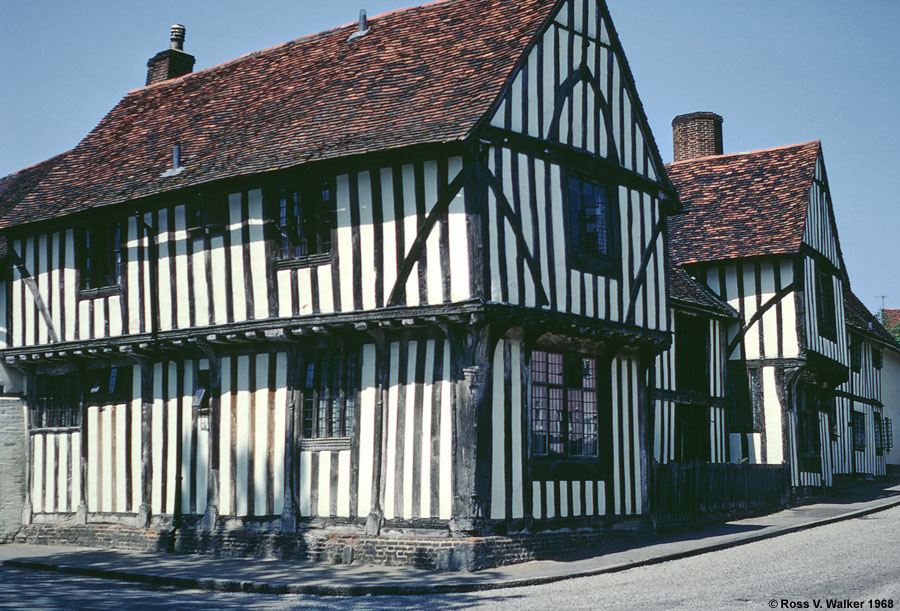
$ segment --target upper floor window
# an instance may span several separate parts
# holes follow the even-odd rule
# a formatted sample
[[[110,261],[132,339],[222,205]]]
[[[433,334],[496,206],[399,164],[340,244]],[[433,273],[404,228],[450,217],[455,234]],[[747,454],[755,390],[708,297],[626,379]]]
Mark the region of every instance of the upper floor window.
[[[850,355],[851,367],[854,372],[859,372],[861,369],[861,364],[862,342],[857,336],[851,336],[850,347]]]
[[[80,285],[83,290],[96,289],[118,285],[122,276],[123,259],[122,252],[123,231],[121,222],[114,222],[85,228],[81,231],[79,248],[80,252]]]
[[[675,317],[675,357],[676,389],[681,390],[690,390],[709,394],[709,366],[708,362],[709,322],[706,318],[678,313]]]
[[[65,428],[80,427],[81,421],[79,378],[73,374],[41,375],[35,377],[35,388],[31,396],[30,423],[31,429],[57,428]]]
[[[267,195],[267,215],[273,229],[276,258],[281,260],[304,259],[316,259],[330,255],[332,244],[332,230],[335,224],[334,188],[331,182],[325,181],[314,186],[297,186],[277,188],[270,191]]]
[[[835,342],[837,337],[836,328],[836,314],[833,276],[825,270],[817,268],[816,273],[816,312],[819,335]]]
[[[596,359],[535,350],[531,357],[531,390],[532,396],[531,419],[531,452],[536,456],[575,457],[598,457],[598,392]]]
[[[228,201],[222,197],[202,197],[187,204],[185,212],[186,220],[186,227],[189,233],[194,234],[203,232],[208,233],[221,233],[227,224],[228,208]]]
[[[616,197],[614,189],[578,176],[570,175],[567,179],[567,198],[568,256],[570,267],[592,273],[615,274],[618,269],[617,263],[618,257],[615,224]]]
[[[883,352],[879,349],[872,347],[872,359],[874,367],[879,370],[883,368]]]
[[[326,438],[346,438],[352,436],[353,417],[359,385],[358,368],[358,353],[353,352],[320,350],[307,353],[301,372],[300,386],[302,410],[302,436],[307,439]]]

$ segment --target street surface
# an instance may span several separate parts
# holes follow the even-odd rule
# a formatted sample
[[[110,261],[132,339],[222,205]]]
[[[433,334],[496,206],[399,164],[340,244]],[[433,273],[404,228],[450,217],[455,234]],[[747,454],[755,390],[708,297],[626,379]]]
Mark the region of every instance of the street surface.
[[[90,609],[355,609],[378,610],[403,609],[494,609],[514,611],[580,609],[637,609],[662,610],[805,608],[847,608],[833,606],[835,601],[861,603],[863,609],[891,608],[900,610],[900,507],[866,516],[717,552],[608,575],[568,580],[547,585],[472,593],[406,597],[335,598],[295,595],[242,594],[150,588],[108,580],[78,577],[0,567],[0,609]]]

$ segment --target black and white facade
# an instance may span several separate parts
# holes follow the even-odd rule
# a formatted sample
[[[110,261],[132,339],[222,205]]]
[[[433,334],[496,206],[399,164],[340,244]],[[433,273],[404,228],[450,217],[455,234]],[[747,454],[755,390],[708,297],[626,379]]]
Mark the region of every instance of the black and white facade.
[[[436,532],[490,533],[573,520],[596,525],[649,512],[648,486],[650,418],[646,371],[669,342],[672,320],[666,281],[666,220],[678,201],[665,174],[604,2],[568,0],[546,5],[546,16],[483,116],[463,141],[381,151],[231,179],[5,227],[11,270],[2,292],[7,314],[2,346],[6,367],[23,374],[29,422],[26,524],[64,525],[102,523],[212,531],[244,524],[285,532],[338,526],[377,535],[381,528],[410,528]],[[710,378],[712,396],[722,393],[721,371]],[[718,323],[710,323],[711,343],[725,341]],[[725,459],[719,431],[716,456]]]

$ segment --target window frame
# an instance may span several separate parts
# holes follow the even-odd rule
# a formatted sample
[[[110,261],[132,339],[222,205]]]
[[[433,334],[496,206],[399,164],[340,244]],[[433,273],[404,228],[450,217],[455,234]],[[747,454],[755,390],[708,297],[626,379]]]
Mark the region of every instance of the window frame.
[[[827,270],[817,263],[815,267],[815,300],[818,335],[834,342],[837,342],[837,323],[836,304],[834,292],[834,276]]]
[[[121,220],[115,220],[95,226],[83,226],[77,232],[77,264],[79,296],[90,297],[109,292],[114,292],[121,288],[124,273],[125,259],[126,224]],[[97,234],[101,235],[102,239],[100,248],[95,243]]]
[[[80,430],[82,426],[82,405],[80,376],[75,372],[58,374],[38,374],[33,379],[33,387],[28,394],[28,428],[30,433],[36,433],[48,431],[73,430]],[[65,405],[57,406],[49,406],[45,403],[39,404],[46,399],[53,399],[65,401]],[[43,389],[59,391],[65,385],[64,389],[55,397],[48,396]]]
[[[599,461],[603,458],[600,445],[601,417],[600,406],[605,403],[600,399],[603,388],[600,383],[601,362],[596,356],[567,352],[559,352],[535,348],[530,354],[529,369],[530,376],[528,418],[529,445],[528,452],[530,458],[542,461]],[[553,442],[552,390],[558,390],[561,403],[559,410],[559,441]],[[582,446],[593,443],[593,450],[573,451],[574,440],[580,441]],[[558,357],[561,370],[557,373],[551,373],[551,357]],[[585,405],[591,400],[584,397],[585,393],[593,395],[593,414]],[[573,369],[580,369],[582,373],[579,377],[580,387],[576,386]],[[539,388],[546,388],[546,395],[539,398]],[[546,417],[535,418],[538,411],[546,412]],[[561,451],[552,451],[555,443],[561,444]],[[546,400],[545,407],[538,407],[541,399]],[[545,423],[541,431],[537,427],[537,422]],[[581,431],[573,430],[573,425],[581,425]],[[539,435],[545,437],[545,442],[538,442]],[[574,404],[581,402],[580,409],[576,410]],[[542,363],[546,366],[546,371],[539,370]],[[559,380],[551,382],[551,375]],[[580,399],[575,397],[575,393],[581,393]],[[580,360],[581,366],[575,364]],[[546,355],[543,361],[541,355]]]
[[[875,448],[875,452],[877,456],[884,456],[884,434],[883,419],[881,414],[874,412],[873,424]]]
[[[336,182],[329,178],[319,181],[290,181],[272,185],[264,189],[264,213],[268,236],[272,249],[272,256],[278,268],[311,266],[331,262],[336,246]]]
[[[564,223],[566,235],[566,255],[568,267],[575,270],[616,278],[621,277],[621,251],[619,231],[619,206],[617,185],[607,183],[579,172],[569,171],[562,174],[562,185],[564,208]],[[606,252],[601,252],[595,247],[590,245],[590,234],[582,236],[582,230],[589,225],[583,219],[585,185],[592,185],[595,194],[599,192],[604,194],[603,211],[605,217],[606,239]],[[579,197],[577,202],[573,201],[572,181],[577,181]],[[578,209],[573,209],[576,204]]]
[[[361,350],[342,348],[307,350],[302,354],[297,368],[295,388],[300,416],[299,436],[301,441],[301,449],[349,449],[353,434],[353,428],[358,418],[357,412],[361,388]],[[334,428],[336,422],[339,426],[339,431],[335,435]],[[323,433],[320,428],[324,422],[327,430]],[[339,407],[339,414],[334,413],[334,407]],[[336,362],[339,367],[338,371],[333,368]],[[310,379],[310,367],[312,367],[312,379]]]
[[[851,419],[853,434],[853,446],[855,451],[865,451],[867,439],[866,430],[866,422],[865,413],[856,410],[852,410]]]
[[[861,371],[862,355],[862,340],[858,336],[851,334],[850,339],[850,344],[849,348],[850,354],[850,360],[851,370],[857,373]]]

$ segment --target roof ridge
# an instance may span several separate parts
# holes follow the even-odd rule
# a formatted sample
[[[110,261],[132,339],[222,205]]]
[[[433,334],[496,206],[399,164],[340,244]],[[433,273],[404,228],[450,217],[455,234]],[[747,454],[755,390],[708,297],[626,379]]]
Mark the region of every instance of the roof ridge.
[[[329,35],[346,28],[357,26],[358,21],[353,21],[321,31],[304,35],[297,38],[267,47],[249,52],[239,56],[199,70],[193,71],[178,77],[157,82],[127,91],[126,96],[156,88],[181,82],[194,76],[211,72],[254,57],[265,55],[274,51]],[[372,17],[367,17],[367,23],[371,24],[385,17],[400,13],[434,6],[440,4],[448,4],[462,0],[435,0],[425,4],[390,10]]]
[[[0,180],[4,180],[11,177],[36,168],[63,156],[73,151],[74,147],[51,156],[43,160],[31,164],[14,171],[4,176],[0,176]]]
[[[812,145],[816,145],[821,146],[821,140],[817,139],[805,142],[753,150],[717,155],[712,155],[671,162],[665,165],[670,166],[692,163],[699,161],[706,161],[716,159],[721,159],[771,152],[796,148],[803,148]]]

